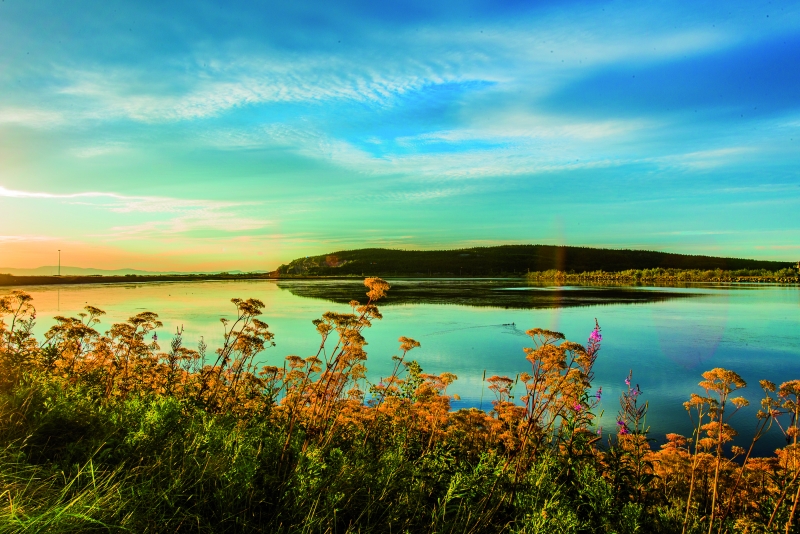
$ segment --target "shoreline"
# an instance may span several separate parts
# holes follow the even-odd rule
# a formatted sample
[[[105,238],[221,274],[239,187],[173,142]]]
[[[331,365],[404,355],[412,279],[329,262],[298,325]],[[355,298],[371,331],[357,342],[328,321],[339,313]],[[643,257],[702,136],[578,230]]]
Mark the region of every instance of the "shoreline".
[[[605,283],[631,285],[662,286],[669,287],[675,284],[696,283],[740,283],[796,285],[800,284],[800,276],[794,277],[745,276],[689,277],[666,276],[660,277],[637,277],[611,273],[601,275],[581,274],[568,274],[535,276],[533,272],[526,276],[501,275],[488,277],[461,277],[449,275],[437,276],[423,276],[382,274],[361,276],[351,275],[327,276],[299,275],[280,275],[273,272],[268,273],[233,275],[222,273],[210,275],[157,275],[151,276],[133,275],[111,276],[94,275],[86,276],[19,276],[0,274],[0,287],[48,286],[53,285],[79,285],[178,282],[257,280],[289,281],[294,280],[361,280],[366,277],[377,276],[388,279],[467,281],[496,280],[522,280],[533,283],[551,283],[557,285],[568,285],[572,283]]]
[[[0,287],[51,285],[113,284],[161,282],[217,281],[222,280],[243,280],[276,279],[268,274],[250,274],[234,275],[223,273],[208,275],[130,275],[108,276],[99,275],[57,276],[19,276],[0,274]]]

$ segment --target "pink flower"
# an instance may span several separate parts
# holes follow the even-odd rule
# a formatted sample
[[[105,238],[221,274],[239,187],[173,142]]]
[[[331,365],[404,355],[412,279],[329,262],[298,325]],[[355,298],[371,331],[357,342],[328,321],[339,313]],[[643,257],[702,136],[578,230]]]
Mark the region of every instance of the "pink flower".
[[[602,336],[597,328],[595,328],[592,332],[589,337],[589,341],[592,342],[599,342],[602,340]]]
[[[577,412],[581,411],[582,407],[583,406],[579,403],[575,403],[573,406],[573,409]]]

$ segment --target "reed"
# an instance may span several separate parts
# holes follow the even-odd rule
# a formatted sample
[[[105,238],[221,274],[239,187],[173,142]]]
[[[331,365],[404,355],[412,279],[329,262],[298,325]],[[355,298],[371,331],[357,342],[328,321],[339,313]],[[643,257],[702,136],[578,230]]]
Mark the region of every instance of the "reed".
[[[796,269],[786,268],[773,271],[764,269],[710,270],[665,268],[654,268],[650,269],[631,269],[619,271],[607,271],[567,272],[558,270],[534,271],[526,273],[527,279],[534,282],[553,282],[558,283],[577,282],[632,283],[726,282],[754,282],[787,283],[791,284],[800,283],[800,274]]]
[[[669,433],[667,443],[654,450],[647,423],[648,405],[629,372],[614,431],[597,428],[602,391],[592,386],[594,364],[601,353],[602,331],[596,322],[585,344],[568,341],[561,333],[535,328],[527,331],[531,344],[521,351],[519,375],[485,378],[494,399],[490,409],[451,409],[453,373],[427,374],[411,356],[420,342],[401,336],[391,373],[372,384],[367,375],[366,331],[381,315],[377,304],[390,288],[383,279],[368,278],[366,303],[352,302],[351,313],[328,312],[313,323],[320,341],[316,355],[286,357],[284,366],[257,366],[260,354],[274,345],[274,335],[260,318],[264,304],[255,299],[232,299],[238,318],[223,323],[224,343],[210,355],[204,342],[194,350],[183,346],[183,331],[177,330],[164,352],[154,331],[162,325],[154,312],[140,313],[102,333],[96,329],[103,311],[89,306],[75,317],[59,317],[41,341],[32,335],[36,317],[31,296],[18,291],[0,300],[0,533],[9,532],[650,532],[797,532],[800,468],[798,429],[800,381],[761,384],[765,394],[749,451],[732,446],[734,415],[746,402],[733,394],[747,385],[735,372],[723,369],[708,370],[686,406],[697,427],[691,438]],[[752,458],[753,444],[773,425],[785,434],[787,445],[768,458]]]

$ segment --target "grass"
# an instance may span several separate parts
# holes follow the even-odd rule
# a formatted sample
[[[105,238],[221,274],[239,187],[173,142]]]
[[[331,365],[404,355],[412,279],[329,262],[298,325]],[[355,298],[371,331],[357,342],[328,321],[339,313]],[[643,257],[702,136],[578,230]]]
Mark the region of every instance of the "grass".
[[[743,269],[729,270],[717,269],[713,270],[665,268],[654,268],[652,269],[633,269],[611,272],[601,270],[576,273],[553,270],[530,272],[526,275],[529,280],[536,281],[551,281],[564,282],[568,281],[635,282],[764,282],[795,283],[800,282],[800,275],[795,268],[785,268],[772,271],[767,269]]]
[[[753,443],[774,423],[787,435],[787,445],[770,458],[750,458],[750,451],[729,446],[734,432],[730,418],[744,402],[735,392],[746,385],[736,373],[722,369],[709,370],[686,406],[698,428],[692,437],[671,434],[666,446],[653,451],[644,422],[647,409],[636,387],[623,392],[616,430],[599,437],[594,421],[602,392],[592,389],[593,368],[603,339],[597,324],[585,345],[566,341],[561,333],[530,329],[531,346],[521,351],[519,382],[500,376],[486,378],[494,397],[491,411],[450,409],[453,374],[427,375],[410,356],[420,343],[402,336],[393,372],[376,383],[367,382],[364,332],[381,316],[376,304],[390,287],[381,279],[367,279],[368,301],[343,314],[328,312],[314,322],[320,341],[318,354],[307,358],[288,356],[284,368],[255,366],[256,355],[271,345],[273,335],[259,318],[263,304],[254,299],[234,299],[238,319],[225,324],[225,342],[216,350],[184,348],[180,331],[163,351],[151,334],[160,324],[155,314],[143,312],[101,334],[94,329],[103,311],[90,307],[75,318],[61,317],[41,341],[31,335],[36,314],[29,296],[19,291],[0,301],[0,533],[10,532],[477,532],[655,532],[797,532],[800,462],[797,435],[799,382],[762,383],[765,394]]]

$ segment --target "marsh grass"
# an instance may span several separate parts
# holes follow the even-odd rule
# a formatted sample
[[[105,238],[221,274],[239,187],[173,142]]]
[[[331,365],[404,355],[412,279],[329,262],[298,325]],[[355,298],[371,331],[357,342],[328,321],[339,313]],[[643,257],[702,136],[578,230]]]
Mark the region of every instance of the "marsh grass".
[[[716,269],[712,270],[665,268],[653,268],[651,269],[631,269],[619,271],[605,271],[567,272],[559,270],[553,270],[529,272],[525,275],[528,280],[535,281],[563,283],[570,282],[670,282],[762,282],[795,283],[800,282],[800,274],[796,269],[786,268],[773,271],[762,269],[740,269],[730,270]]]
[[[256,367],[257,355],[274,344],[268,325],[259,319],[264,304],[255,299],[233,299],[238,318],[223,322],[224,345],[212,352],[202,343],[197,349],[184,348],[182,332],[177,331],[163,352],[154,331],[161,326],[155,313],[142,312],[102,333],[95,330],[103,311],[90,307],[76,317],[60,317],[40,342],[31,335],[36,313],[29,295],[18,291],[0,301],[0,532],[601,532],[796,532],[800,469],[797,426],[799,381],[761,384],[765,394],[753,443],[772,425],[782,430],[788,443],[770,458],[753,458],[750,451],[730,446],[735,413],[744,401],[732,394],[746,385],[736,373],[722,369],[708,371],[685,407],[695,417],[696,431],[690,438],[671,433],[665,446],[653,451],[646,421],[648,407],[629,373],[614,431],[604,433],[596,425],[603,391],[592,389],[593,369],[603,339],[597,323],[585,345],[567,341],[561,333],[536,328],[528,331],[532,345],[521,352],[519,377],[491,376],[485,380],[493,399],[491,410],[451,410],[453,373],[428,374],[410,357],[419,342],[402,336],[391,374],[372,384],[367,380],[365,331],[382,316],[376,304],[390,288],[382,279],[366,279],[367,303],[352,302],[350,313],[326,313],[313,322],[321,343],[311,357],[287,356],[283,366]]]

